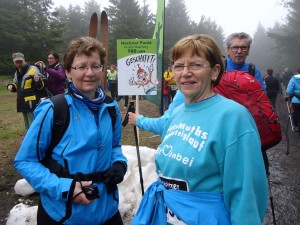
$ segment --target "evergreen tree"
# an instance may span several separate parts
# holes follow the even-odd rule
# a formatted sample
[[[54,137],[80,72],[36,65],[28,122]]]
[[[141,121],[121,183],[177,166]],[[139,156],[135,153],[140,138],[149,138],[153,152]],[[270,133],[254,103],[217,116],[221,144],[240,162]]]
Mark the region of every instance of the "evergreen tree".
[[[151,19],[149,23],[143,18],[151,18],[150,12],[145,5],[142,9],[136,0],[110,0],[110,4],[108,8],[105,8],[106,13],[107,12],[109,20],[109,45],[108,64],[116,64],[117,60],[117,39],[133,39],[152,38],[152,33],[148,31],[151,27]]]
[[[262,25],[260,22],[257,27],[257,29],[253,37],[253,41],[247,61],[254,63],[260,70],[263,74],[268,68],[272,68],[275,72],[280,72],[280,54],[278,54],[278,52],[275,47],[275,42],[268,35],[266,30]]]
[[[211,35],[209,36],[213,37],[219,47],[224,55],[226,55],[226,51],[224,43],[224,39],[223,29],[219,26],[217,25],[215,21],[211,20],[211,18],[208,18],[204,16],[201,16],[199,23],[197,24],[194,22],[192,22],[192,27],[193,33],[204,34]]]
[[[67,18],[65,25],[66,25],[66,30],[64,40],[66,44],[66,45],[72,40],[81,36],[87,36],[88,34],[88,25],[89,21],[87,21],[84,19],[84,15],[81,8],[78,6],[74,6],[70,5],[68,9]]]
[[[169,61],[169,57],[170,51],[173,45],[179,40],[183,37],[193,33],[192,32],[192,31],[190,18],[184,0],[169,0],[169,1],[165,10],[165,23],[164,46],[164,69],[166,69],[170,63]]]
[[[55,50],[61,41],[61,25],[54,15],[51,11],[51,7],[53,4],[52,0],[29,0],[25,1],[9,0],[1,0],[0,5],[0,39],[1,43],[0,50],[1,53],[0,72],[8,72],[9,67],[13,68],[11,61],[11,54],[14,52],[19,51],[24,53],[27,61],[33,62],[46,56],[43,55],[50,50]]]
[[[281,54],[285,55],[283,63],[283,66],[292,68],[294,70],[299,67],[299,63],[300,53],[299,51],[300,47],[300,29],[299,31],[300,23],[300,0],[292,0],[288,1],[284,1],[289,12],[286,19],[286,24],[279,27],[275,27],[269,31],[269,36],[276,41],[276,45]]]

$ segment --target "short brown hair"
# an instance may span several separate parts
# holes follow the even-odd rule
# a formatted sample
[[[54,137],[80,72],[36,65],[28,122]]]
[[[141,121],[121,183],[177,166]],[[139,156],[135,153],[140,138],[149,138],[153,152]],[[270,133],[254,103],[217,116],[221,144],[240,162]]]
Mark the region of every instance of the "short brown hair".
[[[267,69],[267,74],[269,75],[273,75],[273,69]]]
[[[217,64],[219,64],[221,68],[218,77],[215,81],[212,81],[213,85],[217,85],[219,82],[224,71],[224,66],[223,57],[219,48],[216,43],[212,37],[204,34],[194,34],[196,35],[191,35],[183,38],[177,42],[174,46],[171,51],[170,58],[171,63],[174,64],[175,61],[188,51],[190,50],[192,54],[192,55],[196,55],[201,57],[205,57],[209,62],[212,67],[216,65]]]
[[[90,37],[80,37],[78,38],[73,40],[69,43],[68,47],[64,56],[64,68],[69,72],[71,69],[74,58],[78,55],[85,54],[85,55],[90,56],[93,52],[97,52],[99,54],[101,66],[102,65],[106,64],[105,63],[106,52],[101,42],[100,42],[94,38]]]

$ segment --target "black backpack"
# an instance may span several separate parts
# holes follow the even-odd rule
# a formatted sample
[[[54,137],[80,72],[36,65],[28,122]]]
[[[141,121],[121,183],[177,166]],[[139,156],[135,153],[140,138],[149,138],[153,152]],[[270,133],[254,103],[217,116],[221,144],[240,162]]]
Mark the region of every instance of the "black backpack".
[[[65,94],[57,94],[49,99],[53,102],[54,118],[52,132],[52,138],[49,146],[45,154],[45,156],[41,162],[42,162],[45,166],[50,159],[51,161],[51,158],[52,152],[55,147],[61,140],[63,136],[69,125],[70,117],[69,107],[65,98]],[[113,130],[114,130],[114,126],[117,118],[116,110],[115,106],[108,106],[107,109],[111,118],[111,121]],[[108,96],[107,95],[103,103],[109,103],[114,102],[112,98]]]

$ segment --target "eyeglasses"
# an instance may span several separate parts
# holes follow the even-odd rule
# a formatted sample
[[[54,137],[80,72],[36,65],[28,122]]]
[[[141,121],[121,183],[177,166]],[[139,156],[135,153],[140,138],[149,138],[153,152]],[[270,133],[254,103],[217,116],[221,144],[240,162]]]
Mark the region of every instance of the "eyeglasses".
[[[240,49],[242,49],[240,50],[244,52],[247,51],[249,48],[249,46],[233,46],[229,48],[231,51],[235,51],[235,52],[239,50]]]
[[[188,64],[190,65],[185,66],[182,64],[174,64],[173,67],[173,71],[176,73],[183,72],[183,71],[186,66],[188,68],[188,70],[192,71],[196,71],[201,70],[211,65],[207,64],[198,64],[192,63],[194,64]]]
[[[102,71],[103,67],[103,65],[99,65],[95,64],[96,65],[87,66],[89,65],[79,65],[74,67],[70,67],[73,69],[81,72],[86,71],[90,68],[91,68],[91,69],[94,73]]]

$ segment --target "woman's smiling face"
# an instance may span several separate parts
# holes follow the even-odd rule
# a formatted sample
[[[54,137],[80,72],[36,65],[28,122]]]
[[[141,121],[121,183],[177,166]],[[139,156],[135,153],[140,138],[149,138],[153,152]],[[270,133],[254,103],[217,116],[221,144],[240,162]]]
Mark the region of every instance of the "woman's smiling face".
[[[102,76],[102,66],[100,62],[100,57],[98,53],[96,52],[92,52],[90,56],[84,55],[86,54],[76,55],[74,58],[70,72],[67,72],[68,77],[71,78],[72,81],[75,87],[86,97],[90,99],[94,99],[95,97],[96,90],[97,88],[100,84]]]
[[[212,68],[209,61],[203,57],[195,55],[192,55],[191,51],[188,51],[180,57],[175,61],[173,66],[174,76],[177,85],[180,90],[185,96],[186,102],[191,103],[200,101],[209,97],[214,94],[212,88],[212,80],[216,79],[220,71],[220,66],[216,65]]]

